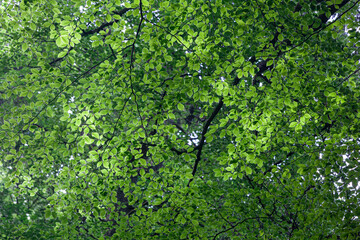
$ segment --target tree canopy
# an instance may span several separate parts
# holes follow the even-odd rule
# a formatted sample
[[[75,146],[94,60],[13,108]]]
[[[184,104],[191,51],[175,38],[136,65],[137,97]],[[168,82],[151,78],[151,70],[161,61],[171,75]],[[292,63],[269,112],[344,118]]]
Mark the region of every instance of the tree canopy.
[[[360,237],[359,168],[360,135],[359,28],[359,0],[169,0],[22,0],[2,0],[0,6],[0,163],[0,235],[5,239],[354,239]]]

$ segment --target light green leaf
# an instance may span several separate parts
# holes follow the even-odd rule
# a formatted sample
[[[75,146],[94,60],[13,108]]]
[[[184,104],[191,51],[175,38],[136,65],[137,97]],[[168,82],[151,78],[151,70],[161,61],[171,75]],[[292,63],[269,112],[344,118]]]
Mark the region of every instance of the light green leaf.
[[[298,122],[291,122],[289,127],[291,128],[295,128],[297,126]]]
[[[180,111],[183,111],[184,109],[184,105],[182,103],[178,103],[178,105],[177,106]]]
[[[299,124],[295,127],[295,131],[301,131],[302,130],[302,126],[303,125]]]
[[[252,173],[252,169],[250,167],[246,166],[245,171],[247,175],[251,175]]]
[[[67,53],[67,51],[62,51],[64,52],[60,52],[58,55],[58,58],[60,58],[64,57]]]
[[[109,13],[106,17],[106,21],[109,22],[111,22],[112,19],[110,14]]]
[[[27,43],[23,43],[22,46],[22,51],[25,52],[28,48],[28,44]]]
[[[56,39],[56,43],[58,47],[63,47],[67,46],[68,42],[68,37],[66,36],[60,36],[60,37]]]
[[[141,165],[144,166],[148,165],[147,164],[146,160],[142,158],[139,159]]]

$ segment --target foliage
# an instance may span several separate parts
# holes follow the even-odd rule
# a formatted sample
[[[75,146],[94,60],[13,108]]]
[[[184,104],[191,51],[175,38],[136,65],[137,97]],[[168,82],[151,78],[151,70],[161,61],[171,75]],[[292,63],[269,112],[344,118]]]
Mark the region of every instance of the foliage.
[[[360,91],[358,76],[359,21],[357,17],[358,1],[350,0],[317,1],[263,0],[232,1],[226,0],[169,0],[135,0],[131,2],[116,0],[41,0],[21,1],[5,0],[1,2],[0,35],[1,56],[0,75],[0,156],[2,160],[2,201],[6,202],[6,213],[1,208],[1,217],[15,224],[0,223],[2,237],[28,239],[37,234],[38,239],[207,239],[355,239],[360,233],[358,183],[359,179]]]
[[[1,206],[0,213],[0,217],[1,221],[0,226],[0,233],[1,239],[54,239],[58,234],[54,232],[54,220],[46,220],[44,216],[46,204],[47,202],[41,199],[41,195],[31,197],[27,196],[23,198],[15,198],[14,194],[13,194],[7,190],[1,189],[0,196],[0,202]]]

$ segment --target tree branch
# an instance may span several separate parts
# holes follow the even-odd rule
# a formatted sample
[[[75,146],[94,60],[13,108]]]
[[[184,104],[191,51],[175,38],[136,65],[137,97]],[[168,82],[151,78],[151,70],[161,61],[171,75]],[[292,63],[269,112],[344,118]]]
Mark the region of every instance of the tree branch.
[[[205,134],[206,134],[211,123],[219,112],[223,105],[223,98],[221,97],[219,102],[212,113],[210,117],[205,124],[201,135],[201,139],[199,145],[197,146],[198,150],[195,162],[193,168],[192,175],[195,176],[197,169],[199,163],[201,159],[201,155],[202,151],[205,141]],[[189,186],[193,179],[193,178],[189,180],[188,185]]]
[[[97,28],[90,30],[82,32],[81,35],[83,37],[96,33],[100,32],[102,30],[107,27],[111,25],[115,22],[117,22],[120,20],[115,20],[110,22],[104,23],[100,26]],[[130,10],[134,9],[132,8],[125,8],[119,11],[114,11],[114,13],[121,16],[123,15]]]

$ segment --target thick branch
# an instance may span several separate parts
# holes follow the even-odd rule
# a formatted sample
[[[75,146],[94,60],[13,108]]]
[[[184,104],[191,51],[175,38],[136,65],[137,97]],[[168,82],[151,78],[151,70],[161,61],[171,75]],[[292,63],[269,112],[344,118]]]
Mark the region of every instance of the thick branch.
[[[192,175],[195,176],[197,169],[199,163],[201,159],[201,155],[203,147],[205,143],[205,136],[209,128],[209,127],[216,116],[219,112],[223,105],[223,99],[222,97],[212,113],[210,117],[205,124],[203,130],[201,134],[201,139],[199,145],[197,146],[198,150],[194,166],[193,167]],[[188,184],[188,186],[189,186],[193,179],[191,179]]]
[[[86,36],[96,33],[100,32],[102,30],[107,27],[111,25],[115,22],[117,22],[120,20],[115,20],[110,22],[104,23],[100,26],[97,28],[90,30],[82,32],[81,36],[83,37]],[[115,11],[114,13],[120,16],[124,15],[127,12],[133,8],[125,8],[119,11]]]

